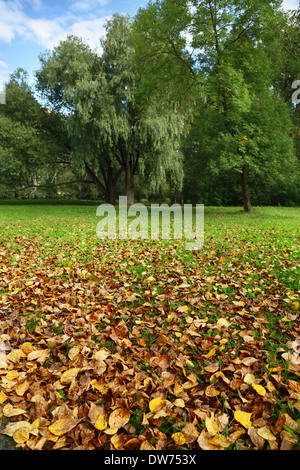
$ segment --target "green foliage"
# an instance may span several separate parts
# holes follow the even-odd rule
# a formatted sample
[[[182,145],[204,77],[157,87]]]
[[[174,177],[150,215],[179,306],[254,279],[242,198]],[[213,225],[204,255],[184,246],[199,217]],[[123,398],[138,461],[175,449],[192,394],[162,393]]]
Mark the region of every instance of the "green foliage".
[[[249,184],[251,197],[255,197],[255,179],[259,178],[270,189],[291,183],[298,172],[298,163],[295,155],[292,134],[293,128],[289,108],[272,87],[276,73],[273,63],[278,55],[278,35],[284,26],[286,19],[280,8],[281,2],[226,0],[210,2],[196,0],[186,3],[168,0],[157,0],[138,12],[135,29],[140,39],[139,57],[147,58],[146,64],[152,73],[145,86],[154,93],[155,86],[161,88],[161,79],[164,72],[163,90],[169,90],[171,80],[173,88],[181,97],[192,96],[194,103],[193,121],[189,118],[190,130],[183,144],[185,159],[185,195],[187,187],[191,199],[197,200],[195,193],[200,197],[203,190],[203,178],[209,180],[214,175],[234,181],[243,174],[242,187],[245,207],[251,207],[249,196]],[[232,199],[228,191],[235,191],[235,182],[232,186],[222,185],[227,194],[226,201]],[[199,188],[195,191],[190,188],[191,184]],[[178,83],[177,78],[186,77]],[[219,198],[224,201],[223,197],[219,192]]]

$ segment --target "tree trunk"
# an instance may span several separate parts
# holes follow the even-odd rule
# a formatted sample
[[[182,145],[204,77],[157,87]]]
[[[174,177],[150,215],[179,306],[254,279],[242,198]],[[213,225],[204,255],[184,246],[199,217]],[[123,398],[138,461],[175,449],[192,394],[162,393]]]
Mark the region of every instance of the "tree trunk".
[[[129,205],[133,205],[134,203],[135,190],[134,181],[134,177],[132,169],[129,163],[126,165],[125,180],[126,188],[127,204]]]
[[[88,174],[92,179],[93,183],[96,184],[100,192],[104,195],[106,203],[114,205],[116,204],[116,188],[118,179],[123,171],[120,169],[114,177],[110,167],[107,171],[107,174],[104,174],[104,185],[100,180],[94,172],[86,162],[85,167]]]
[[[159,186],[159,203],[161,206],[162,202],[162,188],[160,184]]]
[[[247,178],[247,168],[245,164],[242,169],[241,179],[242,179],[243,200],[244,210],[246,212],[250,212],[252,207],[249,193]]]
[[[105,196],[106,203],[113,205],[116,205],[116,184],[112,181],[108,184],[108,188],[106,189]]]

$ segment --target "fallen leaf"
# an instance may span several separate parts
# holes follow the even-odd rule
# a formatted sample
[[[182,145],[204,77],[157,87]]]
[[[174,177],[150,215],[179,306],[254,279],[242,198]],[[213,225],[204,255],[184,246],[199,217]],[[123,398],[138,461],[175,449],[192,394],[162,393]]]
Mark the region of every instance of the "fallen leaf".
[[[4,416],[9,417],[25,414],[27,412],[23,409],[19,408],[14,408],[12,404],[8,403],[9,404],[5,405],[2,411]]]
[[[18,428],[13,434],[13,436],[12,436],[14,440],[17,444],[22,444],[28,440],[29,438],[29,431],[28,427],[23,427],[25,426]]]
[[[193,423],[186,423],[186,424],[181,430],[185,437],[186,443],[189,444],[193,443],[199,436],[199,432],[197,426]]]
[[[58,420],[54,423],[48,427],[49,431],[53,434],[57,436],[61,436],[66,433],[73,429],[76,425],[77,426],[81,419],[63,418]]]
[[[211,417],[207,416],[205,420],[205,423],[207,431],[213,436],[219,432],[219,425],[217,421],[215,419],[213,414]]]
[[[215,397],[219,395],[220,393],[221,392],[216,389],[215,388],[213,384],[212,384],[207,387],[206,386],[205,392],[206,396],[211,397]]]
[[[265,426],[263,427],[262,427],[257,430],[257,434],[263,438],[269,441],[275,441],[276,439],[276,438],[269,429]]]
[[[264,396],[266,395],[266,391],[264,387],[260,385],[253,382],[252,385],[253,388],[259,395]]]
[[[102,360],[102,361],[106,359],[107,359],[107,358],[110,354],[111,353],[107,350],[105,349],[101,349],[95,353],[94,358],[97,360]]]
[[[166,400],[161,398],[154,398],[156,399],[152,399],[149,403],[149,408],[151,412],[155,412],[159,410],[165,406],[166,402]]]
[[[112,438],[111,437],[111,442],[113,445],[116,450],[117,448],[117,450],[122,448],[124,443],[124,438],[123,434],[114,434]]]
[[[94,425],[98,430],[103,430],[107,428],[108,424],[103,415],[101,414],[100,413]]]
[[[6,394],[2,391],[0,391],[0,404],[4,403],[8,398]]]
[[[129,409],[127,408],[118,408],[112,412],[109,417],[108,422],[110,428],[120,428],[127,424],[130,419],[131,413]]]
[[[71,384],[71,383],[76,377],[80,370],[80,368],[71,368],[63,373],[60,379],[61,383],[64,384]]]
[[[244,382],[250,385],[254,383],[253,382],[255,381],[255,376],[253,374],[247,373],[244,378]]]
[[[235,420],[241,424],[246,428],[249,428],[251,425],[251,419],[252,413],[251,413],[238,410],[234,412],[234,416]]]
[[[215,436],[210,439],[209,440],[210,443],[216,446],[220,446],[222,448],[227,448],[231,443],[231,441],[223,435],[221,434],[216,434]]]
[[[1,434],[4,434],[8,436],[13,437],[13,435],[18,429],[26,427],[30,430],[31,428],[31,426],[29,422],[25,421],[21,421],[17,422],[9,423],[1,432]]]
[[[179,446],[185,444],[186,442],[186,440],[184,434],[181,432],[177,432],[173,434],[171,436],[175,443],[175,444]]]

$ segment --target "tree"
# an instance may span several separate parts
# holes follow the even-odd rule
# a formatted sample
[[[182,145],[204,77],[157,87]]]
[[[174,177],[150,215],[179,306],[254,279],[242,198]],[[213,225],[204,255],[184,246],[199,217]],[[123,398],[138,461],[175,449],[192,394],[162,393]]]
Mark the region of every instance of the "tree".
[[[200,153],[214,172],[231,171],[240,174],[243,205],[246,212],[251,210],[249,179],[257,174],[280,178],[282,167],[288,161],[292,167],[295,163],[290,134],[290,122],[287,108],[277,94],[270,89],[274,78],[273,69],[267,53],[267,47],[275,41],[276,29],[284,24],[284,17],[279,8],[281,1],[237,0],[193,0],[189,2],[162,0],[150,4],[146,9],[141,9],[137,16],[137,29],[144,38],[142,50],[148,50],[148,69],[155,70],[157,60],[153,54],[153,42],[157,48],[156,55],[165,67],[169,80],[174,77],[186,76],[188,81],[183,82],[187,87],[181,95],[186,95],[188,90],[199,91],[205,99],[195,101],[196,106],[194,126],[198,124]],[[273,124],[274,120],[278,123],[275,142]],[[177,61],[177,65],[169,66]],[[160,79],[161,69],[157,78]],[[176,91],[180,90],[176,84]]]
[[[0,143],[0,176],[1,184],[5,192],[9,189],[10,192],[23,186],[36,185],[42,170],[47,164],[51,164],[52,154],[47,141],[43,126],[43,123],[46,118],[45,112],[34,96],[34,95],[27,82],[28,76],[25,70],[19,69],[12,74],[9,81],[6,86],[6,104],[1,106],[0,111],[0,134],[1,138]]]
[[[78,38],[70,37],[50,52],[41,57],[42,69],[37,73],[38,87],[56,110],[67,114],[68,118],[67,126],[71,143],[74,150],[74,164],[84,169],[105,195],[107,202],[115,203],[117,181],[124,171],[128,204],[134,203],[134,176],[146,166],[151,166],[151,177],[159,184],[167,171],[177,171],[177,181],[182,180],[180,161],[181,157],[179,152],[181,121],[174,104],[143,101],[139,92],[140,75],[142,71],[135,68],[133,60],[133,47],[131,41],[131,27],[129,18],[119,15],[114,15],[113,19],[106,23],[107,35],[102,42],[103,52],[100,57]]]

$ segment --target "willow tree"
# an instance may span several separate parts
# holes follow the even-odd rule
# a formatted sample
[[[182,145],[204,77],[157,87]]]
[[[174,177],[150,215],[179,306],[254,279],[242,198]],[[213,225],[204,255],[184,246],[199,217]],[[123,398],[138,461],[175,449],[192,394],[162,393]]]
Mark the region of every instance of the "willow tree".
[[[106,25],[106,37],[101,41],[102,49],[101,57],[79,38],[71,37],[61,43],[52,51],[41,57],[42,68],[37,74],[39,88],[55,108],[68,115],[68,130],[74,150],[74,164],[84,169],[106,197],[107,202],[116,203],[116,186],[120,176],[124,171],[128,204],[134,204],[134,178],[137,173],[147,167],[153,184],[160,184],[164,179],[168,171],[173,174],[173,180],[180,186],[183,177],[181,161],[181,155],[179,151],[182,122],[176,106],[172,102],[149,100],[139,91],[143,71],[142,67],[136,67],[134,59],[134,49],[131,33],[131,23],[129,17],[115,15]]]

